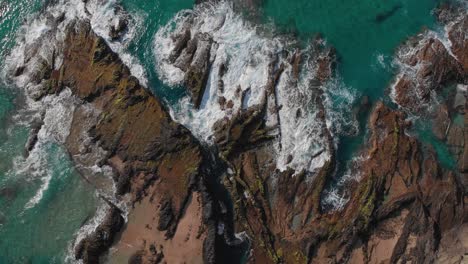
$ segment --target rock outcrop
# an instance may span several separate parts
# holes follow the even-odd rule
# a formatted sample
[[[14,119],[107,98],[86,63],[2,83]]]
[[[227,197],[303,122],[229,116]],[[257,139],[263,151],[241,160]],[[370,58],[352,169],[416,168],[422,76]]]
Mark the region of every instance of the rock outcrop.
[[[304,173],[296,174],[292,171],[276,172],[267,147],[247,150],[229,159],[234,172],[224,181],[234,200],[236,230],[246,231],[252,239],[252,250],[249,263],[371,263],[407,261],[418,263],[429,263],[450,256],[453,260],[462,259],[467,247],[455,237],[456,231],[465,226],[466,208],[463,187],[454,173],[441,169],[432,150],[423,148],[417,140],[406,135],[405,131],[410,124],[405,121],[405,116],[402,112],[394,111],[380,103],[375,108],[370,119],[371,136],[367,150],[368,158],[357,169],[361,175],[360,179],[350,184],[351,198],[344,209],[334,212],[322,212],[320,204],[321,193],[334,164],[328,163],[310,183]],[[458,251],[448,254],[444,251],[452,247],[458,246]]]
[[[446,27],[447,40],[442,39],[435,33],[427,30],[416,36],[411,38],[404,44],[400,48],[397,55],[397,61],[400,65],[401,71],[392,89],[393,98],[397,104],[414,112],[420,111],[432,102],[431,99],[445,87],[448,85],[467,82],[468,70],[466,59],[466,55],[468,52],[468,43],[466,39],[466,33],[468,26],[468,16],[465,9],[461,7],[457,8],[448,6],[442,6],[438,11],[438,18]],[[446,42],[450,42],[450,46],[446,44]]]
[[[221,198],[214,198],[213,190],[216,185],[216,171],[209,171],[213,164],[207,163],[203,148],[186,128],[172,120],[165,106],[133,77],[128,69],[102,38],[95,34],[87,21],[76,20],[67,26],[63,54],[63,62],[57,70],[47,65],[40,69],[49,73],[41,75],[42,89],[35,95],[37,100],[47,95],[59,94],[64,89],[69,89],[80,101],[75,110],[69,136],[65,144],[71,156],[78,165],[91,166],[97,161],[98,166],[108,166],[113,169],[117,196],[111,200],[130,204],[132,208],[124,225],[123,212],[114,204],[106,199],[110,206],[103,220],[95,231],[76,244],[75,259],[82,259],[84,263],[97,263],[112,245],[118,249],[117,253],[109,255],[111,261],[126,261],[130,259],[135,263],[178,262],[213,263],[215,258],[215,247],[217,215]]]
[[[441,107],[436,116],[441,122],[434,130],[439,138],[448,140],[458,158],[458,170],[453,171],[440,166],[434,150],[405,133],[411,127],[403,111],[391,109],[379,101],[373,109],[368,122],[370,134],[363,151],[366,158],[352,171],[360,176],[348,183],[349,202],[340,210],[328,211],[321,206],[324,191],[337,167],[334,141],[326,119],[323,85],[331,79],[336,58],[333,49],[326,47],[320,39],[315,39],[308,54],[284,51],[282,63],[272,55],[260,103],[248,106],[244,101],[253,87],[236,87],[232,96],[240,102],[218,98],[222,110],[231,113],[214,124],[213,148],[203,147],[187,128],[173,121],[165,106],[135,78],[103,39],[95,34],[87,21],[76,20],[68,25],[63,46],[63,60],[58,68],[45,61],[39,64],[34,80],[42,87],[33,94],[36,100],[68,90],[79,100],[75,108],[70,133],[64,144],[76,164],[107,166],[112,169],[116,192],[112,199],[104,198],[108,206],[104,219],[95,230],[75,245],[75,258],[87,263],[99,263],[105,256],[110,263],[239,263],[249,245],[248,263],[464,263],[468,251],[467,164],[468,150],[466,127],[468,116],[463,115],[463,125],[453,125],[453,113],[465,114],[466,50],[466,19],[447,11],[440,11],[441,22],[449,16],[457,17],[449,33],[453,50],[448,50],[438,38],[419,37],[411,41],[413,49],[400,59],[410,70],[401,74],[395,86],[396,101],[406,109],[417,110],[415,100],[428,100],[430,93],[451,82],[461,82],[458,93],[452,97],[453,104]],[[313,117],[317,122],[322,148],[310,158],[310,163],[323,155],[322,163],[311,170],[278,169],[277,149],[281,147],[281,105],[277,99],[277,87],[287,70],[290,77],[287,84],[295,88],[305,59],[309,64],[316,65],[306,84],[316,111]],[[167,60],[184,73],[184,81],[195,108],[200,107],[213,61],[212,49],[218,45],[209,35],[184,29],[174,38],[175,46]],[[111,29],[116,41],[126,26],[120,23]],[[125,220],[119,204],[128,203],[131,207]],[[216,73],[222,77],[230,65],[219,64]],[[222,95],[226,89],[223,79],[219,78],[218,91]],[[304,110],[297,108],[295,118],[301,118]],[[24,74],[20,67],[14,75]],[[293,156],[287,158],[286,165],[292,162]],[[34,144],[34,134],[28,147]],[[409,90],[420,97],[410,96]]]
[[[210,57],[210,52],[213,42],[211,38],[208,34],[198,33],[192,37],[190,30],[186,28],[181,35],[175,37],[176,41],[175,47],[170,56],[169,61],[186,73],[184,82],[191,96],[193,104],[197,108],[199,108],[207,83],[209,72],[211,66]]]
[[[461,174],[461,181],[468,191],[468,176],[466,172],[468,161],[465,155],[468,150],[466,142],[467,135],[466,102],[468,78],[467,56],[468,52],[467,34],[468,30],[468,13],[463,6],[443,4],[435,11],[438,21],[444,25],[448,39],[443,40],[434,33],[426,31],[416,37],[411,39],[401,47],[397,58],[401,65],[401,72],[393,88],[395,102],[408,111],[416,115],[425,115],[430,114],[434,116],[433,129],[434,135],[440,140],[445,141],[455,158],[456,166]],[[428,106],[437,105],[435,110],[428,110]],[[432,98],[439,97],[437,102]],[[450,43],[450,45],[444,44],[444,41]]]

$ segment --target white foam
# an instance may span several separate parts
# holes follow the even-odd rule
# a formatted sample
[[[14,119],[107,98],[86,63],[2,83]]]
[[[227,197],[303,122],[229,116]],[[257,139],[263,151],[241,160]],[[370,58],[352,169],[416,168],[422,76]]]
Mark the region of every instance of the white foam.
[[[48,189],[53,177],[48,149],[49,144],[63,144],[68,137],[75,107],[78,102],[69,89],[65,89],[58,95],[50,95],[43,97],[39,102],[33,99],[40,91],[43,83],[36,83],[39,66],[46,63],[50,66],[55,64],[55,69],[60,68],[62,61],[63,45],[66,35],[66,28],[76,19],[88,19],[93,30],[107,41],[112,50],[118,53],[123,62],[130,68],[131,73],[135,76],[146,86],[147,82],[145,70],[136,59],[127,52],[129,44],[143,25],[141,16],[130,16],[121,9],[116,9],[119,1],[113,0],[89,0],[86,4],[80,0],[59,0],[54,4],[49,6],[41,13],[20,28],[15,46],[5,62],[6,67],[1,72],[3,80],[7,80],[24,91],[26,95],[24,107],[19,110],[13,119],[19,124],[28,125],[44,113],[44,123],[39,132],[37,143],[27,158],[19,157],[14,158],[14,168],[9,174],[13,176],[24,175],[32,180],[40,180],[41,184],[32,198],[26,203],[25,210],[32,208],[40,202]],[[105,203],[101,203],[94,218],[77,232],[77,241],[79,241],[95,229],[105,216],[107,209]],[[123,16],[129,20],[129,29],[120,40],[112,41],[109,35],[110,25],[115,25]],[[112,197],[111,201],[124,211],[124,218],[127,218],[128,205],[126,198],[119,201]],[[107,168],[92,167],[90,169],[108,176],[111,171]],[[66,262],[73,262],[73,246],[71,244]],[[17,77],[12,76],[18,67],[24,67],[24,73]],[[115,186],[112,186],[111,195],[115,192]],[[64,21],[58,22],[61,17]],[[106,192],[105,196],[110,195]]]
[[[63,143],[68,135],[69,129],[71,122],[74,105],[70,90],[66,89],[59,96],[48,96],[43,101],[30,105],[45,112],[44,123],[37,135],[38,137],[36,145],[30,152],[27,158],[20,156],[14,158],[13,169],[8,173],[9,177],[22,177],[32,181],[40,179],[42,183],[36,193],[25,205],[25,209],[31,209],[40,202],[44,194],[47,190],[53,174],[52,160],[58,158],[65,158],[63,157],[50,157],[48,151],[50,144],[57,143]]]
[[[388,57],[385,55],[381,53],[377,53],[373,56],[375,56],[375,63],[374,63],[371,65],[373,70],[377,72],[382,70],[390,70],[390,66],[387,62]]]
[[[41,185],[34,196],[27,202],[25,206],[25,210],[33,208],[33,207],[41,201],[44,194],[47,190],[49,186],[50,182],[52,178],[52,171],[48,169],[41,169],[45,171],[42,173],[38,173],[38,171],[34,171],[36,172],[34,173],[41,174],[41,179],[42,183]],[[44,164],[44,160],[40,160],[41,163],[34,163],[37,161],[35,156],[39,154],[33,153],[34,154],[30,157],[34,157],[32,159],[28,159],[25,163],[25,165],[31,169],[32,167],[36,167],[37,165],[42,166],[46,165]],[[46,155],[45,153],[41,153],[38,155]]]
[[[284,63],[285,69],[276,88],[281,124],[280,131],[281,139],[276,146],[278,156],[277,167],[282,170],[290,167],[299,170],[305,169],[311,171],[322,167],[331,156],[331,150],[328,146],[321,122],[317,117],[319,110],[314,100],[317,93],[311,90],[310,82],[314,77],[317,66],[309,62],[308,55],[313,52],[310,47],[302,51],[305,57],[299,80],[295,84],[291,66],[283,52],[293,53],[295,42],[285,37],[277,36],[270,29],[253,25],[234,12],[230,3],[222,2],[199,5],[193,11],[187,10],[181,11],[164,27],[157,32],[154,43],[154,51],[157,71],[161,79],[170,86],[182,85],[184,80],[184,72],[170,62],[169,58],[174,47],[174,37],[185,31],[189,24],[192,37],[198,33],[210,34],[215,44],[211,50],[212,65],[205,93],[199,110],[195,110],[186,96],[171,111],[172,117],[186,126],[199,138],[205,142],[212,143],[213,125],[219,120],[232,117],[241,109],[262,103],[269,75],[269,66],[275,56],[278,56],[278,65]],[[342,113],[350,112],[354,94],[334,83],[326,84],[331,89],[323,95],[328,120],[326,125],[339,135],[352,121],[348,120]],[[279,123],[276,111],[268,111],[266,125],[273,127]],[[218,90],[219,75],[218,70],[224,64],[227,68],[222,79],[224,86],[224,92]],[[223,110],[217,101],[222,96],[234,104],[233,108]],[[238,87],[243,91],[250,89],[247,97],[242,103]],[[274,98],[269,98],[268,108],[277,107],[272,102]],[[302,116],[296,118],[296,113],[299,108],[302,112]],[[286,165],[289,155],[293,157],[292,161]],[[335,96],[341,97],[343,101],[337,102]],[[328,87],[317,87],[322,91],[328,89]]]
[[[322,205],[336,211],[343,209],[350,200],[348,184],[352,181],[360,182],[362,175],[361,173],[363,168],[362,167],[365,161],[369,159],[369,155],[357,155],[351,159],[351,160],[347,165],[346,170],[343,176],[339,178],[338,182],[334,186],[330,188],[325,190],[323,196],[322,201]]]
[[[426,102],[423,98],[421,87],[430,87],[429,78],[424,78],[422,84],[419,81],[418,73],[423,66],[420,61],[414,65],[407,63],[411,58],[432,39],[440,41],[449,55],[456,60],[459,60],[456,55],[452,51],[452,44],[449,38],[448,34],[455,24],[459,22],[468,12],[468,11],[462,11],[455,19],[446,25],[435,30],[426,30],[417,36],[418,44],[415,46],[408,44],[402,45],[398,50],[393,63],[399,70],[398,74],[390,88],[390,99],[411,115],[418,115],[413,110],[399,104],[397,97],[396,84],[406,75],[411,82],[412,80],[414,89],[404,92],[409,93],[409,97],[413,96],[420,99],[421,105],[417,106],[425,113],[429,113],[439,105],[439,100],[435,91],[431,89],[430,100]],[[468,6],[466,2],[464,6]]]
[[[172,111],[173,117],[187,126],[200,138],[209,142],[212,135],[211,129],[215,122],[226,116],[231,117],[241,106],[240,97],[235,95],[235,91],[239,85],[243,91],[250,87],[251,91],[248,102],[248,106],[260,103],[263,89],[267,81],[267,71],[270,60],[269,55],[282,50],[275,43],[259,36],[256,32],[256,28],[246,24],[241,17],[233,12],[229,4],[224,2],[217,5],[204,5],[194,11],[183,11],[177,14],[175,18],[157,33],[155,39],[154,46],[158,74],[168,85],[182,85],[184,73],[169,63],[168,59],[173,47],[172,36],[175,24],[175,32],[179,32],[192,16],[198,16],[191,28],[192,36],[199,32],[208,33],[217,44],[217,50],[211,54],[215,57],[209,77],[206,92],[201,111],[193,111],[189,98],[184,98]],[[229,111],[222,111],[217,99],[221,96],[217,88],[219,78],[217,72],[222,63],[227,63],[228,70],[223,79],[226,89],[222,96],[234,102],[234,108]]]
[[[36,18],[20,28],[17,40],[17,45],[6,59],[6,66],[2,73],[3,77],[9,77],[14,70],[21,66],[26,66],[24,74],[13,80],[17,86],[26,88],[32,94],[39,86],[31,83],[32,78],[37,70],[37,65],[43,60],[48,61],[50,66],[53,52],[55,51],[56,59],[56,68],[60,67],[63,42],[65,38],[65,31],[69,24],[76,19],[89,20],[94,31],[106,40],[112,50],[118,53],[123,62],[130,68],[131,73],[135,76],[145,85],[147,84],[146,72],[136,58],[130,55],[127,51],[128,46],[138,31],[143,25],[141,17],[128,15],[122,11],[115,11],[119,3],[115,0],[89,0],[86,4],[80,0],[60,0],[55,4],[50,6]],[[122,39],[115,41],[111,41],[109,34],[110,25],[114,25],[122,18],[128,19],[129,23],[129,29]],[[63,22],[59,23],[57,21],[61,16],[65,16]]]

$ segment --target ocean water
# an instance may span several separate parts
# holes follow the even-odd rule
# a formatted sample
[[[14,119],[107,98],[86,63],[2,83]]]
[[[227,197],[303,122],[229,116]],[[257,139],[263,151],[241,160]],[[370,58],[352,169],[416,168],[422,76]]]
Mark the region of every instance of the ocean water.
[[[63,263],[80,228],[95,216],[99,203],[95,190],[82,180],[64,149],[55,140],[47,140],[48,133],[44,133],[44,137],[38,147],[27,158],[22,154],[31,126],[31,114],[26,112],[20,89],[1,81],[0,89],[0,263]],[[381,100],[389,101],[386,92],[395,70],[391,62],[396,48],[402,41],[426,27],[436,28],[431,11],[439,1],[433,0],[380,1],[306,0],[287,1],[283,0],[265,0],[260,7],[260,18],[255,21],[272,30],[265,36],[255,34],[251,36],[269,43],[269,39],[275,39],[284,35],[297,37],[302,46],[306,48],[310,39],[317,33],[321,33],[328,43],[336,48],[339,59],[337,79],[332,83],[335,93],[331,93],[329,102],[331,109],[336,108],[336,112],[344,111],[343,107],[352,108],[362,95],[368,95],[372,101]],[[175,26],[173,18],[176,14],[193,6],[194,0],[121,0],[121,4],[132,17],[131,37],[123,43],[111,43],[112,48],[125,56],[124,61],[133,65],[132,72],[136,73],[150,89],[171,107],[176,108],[185,94],[184,89],[178,85],[170,85],[161,78],[155,53],[155,40],[162,27]],[[20,26],[29,22],[56,1],[34,0],[0,0],[0,65],[3,70],[5,58],[15,45]],[[360,132],[351,136],[344,133],[339,135],[338,148],[341,174],[345,174],[347,164],[361,146],[366,134],[365,124],[367,116],[364,114],[358,117]],[[242,34],[241,29],[255,28],[255,24],[246,27],[242,17],[231,20],[240,25],[225,34]],[[445,148],[433,139],[432,135],[422,133],[421,137],[429,144],[437,144],[435,148],[444,153]],[[183,121],[195,116],[186,115],[177,117]],[[346,115],[341,122],[354,122]],[[217,12],[230,12],[227,8]],[[99,12],[104,16],[111,13]],[[234,36],[223,36],[227,39]]]
[[[83,184],[77,175],[64,150],[57,145],[49,144],[26,158],[22,155],[29,132],[29,125],[26,119],[26,115],[21,115],[17,112],[21,99],[18,95],[19,91],[5,83],[3,78],[0,83],[0,238],[0,263],[63,263],[67,245],[73,239],[73,235],[87,216],[94,213],[93,192]],[[0,2],[0,67],[5,68],[4,59],[15,44],[15,38],[16,32],[25,21],[39,11],[42,5],[42,1],[30,0],[20,2],[7,0]]]
[[[368,0],[356,1],[333,0],[327,1],[315,1],[299,0],[295,1],[273,0],[265,0],[262,14],[264,23],[272,23],[279,27],[283,32],[288,32],[297,36],[306,42],[313,36],[318,33],[325,37],[328,43],[336,48],[339,59],[337,71],[347,88],[353,89],[360,95],[367,95],[371,102],[382,100],[392,106],[388,96],[389,86],[395,76],[396,69],[393,60],[396,49],[405,39],[427,28],[437,31],[440,30],[431,11],[442,1],[434,0],[399,0],[377,1]],[[337,156],[340,163],[334,184],[347,176],[347,167],[358,149],[362,147],[367,132],[366,125],[368,115],[364,114],[358,117],[360,124],[360,134],[350,137],[345,135],[340,138]],[[431,130],[426,125],[425,129],[420,128],[416,134],[420,135],[420,140],[425,144],[433,146],[442,162],[443,166],[450,168],[453,164],[452,158],[444,145],[433,136]],[[355,103],[359,105],[359,98]]]
[[[152,42],[157,31],[169,21],[178,11],[192,8],[194,4],[195,0],[161,0],[151,1],[129,0],[123,0],[121,5],[133,15],[136,16],[138,21],[137,26],[139,29],[139,34],[129,43],[128,51],[133,55],[144,65],[146,76],[149,81],[149,88],[153,90],[160,98],[172,104],[185,95],[184,89],[180,86],[179,89],[173,89],[164,84],[159,78],[155,70],[155,62],[153,54],[153,46]]]
[[[263,16],[265,22],[271,21],[280,27],[283,31],[295,34],[305,41],[317,33],[322,34],[330,45],[336,48],[340,59],[338,70],[346,85],[354,88],[374,100],[381,99],[393,75],[391,64],[396,47],[405,39],[419,32],[425,27],[431,28],[435,26],[435,21],[431,12],[440,0],[398,0],[376,1],[371,0],[351,1],[338,0],[316,1],[299,0],[295,1],[275,0],[265,0]]]
[[[232,8],[225,4],[215,4],[211,7],[199,8],[193,12],[179,12],[177,16],[167,24],[166,28],[157,33],[155,41],[155,56],[158,63],[157,70],[166,85],[179,86],[184,78],[175,67],[163,63],[174,45],[170,35],[178,31],[189,18],[196,31],[209,33],[219,45],[207,88],[216,85],[216,73],[217,61],[227,57],[229,61],[228,72],[223,81],[233,85],[226,85],[231,95],[239,84],[244,89],[249,86],[253,91],[248,102],[249,106],[259,101],[261,88],[265,83],[265,75],[263,69],[267,68],[269,54],[280,54],[288,48],[290,38],[298,39],[306,54],[309,42],[318,33],[324,37],[327,43],[336,48],[339,61],[336,78],[324,87],[327,116],[327,125],[333,133],[338,149],[339,170],[336,176],[338,182],[345,174],[349,163],[366,138],[367,113],[354,116],[363,95],[367,96],[371,104],[380,99],[391,105],[388,93],[397,68],[393,63],[394,54],[400,43],[427,27],[435,30],[439,30],[431,13],[439,2],[434,0],[420,1],[326,1],[299,1],[265,0],[259,9],[260,18],[256,17],[251,22],[232,14]],[[296,104],[282,100],[283,107],[280,111],[281,119],[286,121],[281,128],[282,146],[287,146],[278,152],[278,168],[285,169],[285,161],[290,153],[294,157],[288,166],[298,170],[313,170],[321,166],[328,157],[326,151],[310,162],[312,156],[324,149],[323,141],[317,128],[320,124],[313,119],[313,114],[307,116],[298,122],[293,122]],[[189,128],[201,139],[209,142],[214,122],[230,115],[218,109],[215,89],[207,89],[209,94],[204,97],[200,111],[192,108],[187,100],[181,100],[174,108],[174,117]],[[287,76],[280,81],[278,91],[280,98],[293,97],[296,102],[305,101],[301,107],[307,113],[314,113],[307,101],[307,93],[295,95],[297,91],[304,90],[304,87],[287,87]],[[257,67],[251,71],[251,60]],[[429,140],[425,143],[432,144],[437,142]],[[179,91],[174,87],[171,91]]]

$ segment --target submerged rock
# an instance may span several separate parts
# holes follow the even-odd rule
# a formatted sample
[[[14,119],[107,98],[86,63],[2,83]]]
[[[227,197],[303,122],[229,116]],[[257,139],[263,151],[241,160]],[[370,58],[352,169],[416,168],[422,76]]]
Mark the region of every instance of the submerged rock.
[[[110,26],[109,35],[111,39],[115,41],[116,40],[120,39],[125,33],[128,29],[128,21],[126,18],[122,18],[118,20],[117,25],[114,25]]]
[[[38,140],[38,134],[41,129],[43,125],[43,120],[44,116],[42,115],[40,119],[33,122],[29,136],[25,146],[24,152],[24,156],[26,157],[30,155],[29,154],[34,148],[35,147]]]

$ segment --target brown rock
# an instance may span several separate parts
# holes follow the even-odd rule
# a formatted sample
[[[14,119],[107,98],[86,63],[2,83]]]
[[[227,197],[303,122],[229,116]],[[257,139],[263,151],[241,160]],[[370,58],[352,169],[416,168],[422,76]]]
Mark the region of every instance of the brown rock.
[[[112,205],[104,221],[93,233],[77,243],[75,253],[76,259],[82,259],[84,263],[99,263],[99,258],[113,244],[118,232],[125,234],[122,238],[129,239],[128,245],[132,245],[133,251],[125,259],[138,255],[136,251],[151,252],[143,258],[135,257],[131,261],[141,260],[145,263],[150,260],[173,259],[177,254],[177,249],[170,247],[153,255],[149,245],[141,245],[139,240],[132,240],[131,232],[127,233],[128,228],[136,226],[145,229],[149,227],[160,232],[152,241],[154,245],[170,245],[173,238],[180,246],[193,245],[193,251],[188,251],[184,258],[189,259],[206,257],[209,263],[213,261],[215,236],[208,236],[206,230],[216,228],[216,216],[211,215],[218,205],[212,203],[211,191],[207,191],[206,183],[213,180],[200,174],[201,166],[204,161],[201,147],[198,142],[185,127],[173,122],[167,110],[158,99],[142,86],[120,59],[108,46],[105,41],[93,32],[88,22],[78,21],[69,25],[67,37],[64,44],[64,59],[61,68],[51,74],[40,74],[51,83],[50,91],[58,92],[65,86],[69,87],[75,96],[79,97],[87,107],[77,106],[69,137],[66,145],[75,162],[88,166],[89,158],[79,156],[84,154],[94,157],[104,154],[101,164],[107,164],[114,169],[118,200],[121,195],[128,193],[135,210],[148,212],[150,209],[155,215],[148,219],[146,225],[141,226],[138,218],[133,218],[123,227],[123,220],[118,209]],[[179,238],[181,225],[188,227],[197,224],[197,242]],[[196,207],[188,214],[186,210],[194,191],[200,187],[203,199],[199,199]],[[84,133],[92,140],[86,146],[81,138]],[[164,206],[155,208],[152,201],[156,201]],[[88,108],[94,109],[91,114],[84,110]]]
[[[398,104],[414,111],[419,111],[422,105],[429,102],[432,91],[438,91],[442,86],[455,81],[459,79],[461,75],[461,67],[458,61],[453,58],[438,39],[421,37],[418,39],[412,39],[405,44],[406,50],[411,48],[415,50],[410,52],[410,56],[400,58],[401,62],[408,65],[414,71],[411,76],[406,72],[400,75],[394,87],[396,96],[395,99]]]
[[[436,137],[440,140],[445,140],[451,120],[450,119],[447,106],[445,104],[439,106],[435,114],[434,121],[433,132]]]
[[[461,7],[460,14],[462,18],[455,22],[455,23],[450,29],[448,33],[449,39],[452,44],[451,49],[453,53],[457,58],[463,68],[465,79],[468,74],[468,40],[467,36],[468,28],[468,16],[465,11]],[[466,13],[463,15],[464,11]]]

